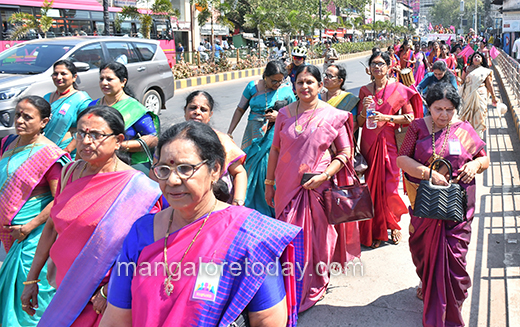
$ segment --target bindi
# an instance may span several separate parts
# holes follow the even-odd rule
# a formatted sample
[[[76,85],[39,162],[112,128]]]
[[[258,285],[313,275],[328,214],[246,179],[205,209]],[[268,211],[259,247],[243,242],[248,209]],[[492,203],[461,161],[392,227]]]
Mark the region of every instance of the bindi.
[[[174,160],[170,160],[170,164],[174,165],[172,164],[174,164]]]

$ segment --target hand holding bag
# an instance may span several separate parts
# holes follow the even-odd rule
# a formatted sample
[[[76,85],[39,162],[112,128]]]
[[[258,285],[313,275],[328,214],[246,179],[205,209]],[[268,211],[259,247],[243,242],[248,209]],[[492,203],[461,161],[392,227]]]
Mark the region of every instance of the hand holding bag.
[[[328,222],[333,225],[343,223],[367,220],[373,218],[374,214],[374,209],[372,200],[368,186],[366,183],[361,183],[352,165],[351,161],[347,161],[346,169],[353,179],[355,184],[348,186],[338,186],[333,182],[332,187],[324,192],[325,211],[328,217]]]
[[[437,159],[431,164],[429,179],[421,181],[417,191],[413,213],[415,217],[428,218],[453,221],[460,223],[466,219],[467,200],[466,195],[466,191],[458,184],[451,183],[452,169],[451,163],[444,159]],[[436,163],[443,163],[448,167],[450,179],[448,186],[436,185],[432,184],[432,171]]]

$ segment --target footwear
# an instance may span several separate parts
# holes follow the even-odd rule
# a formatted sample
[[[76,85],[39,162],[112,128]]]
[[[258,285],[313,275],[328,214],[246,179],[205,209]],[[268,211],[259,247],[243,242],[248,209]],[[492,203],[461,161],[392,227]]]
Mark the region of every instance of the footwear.
[[[401,234],[400,230],[394,229],[392,230],[391,231],[391,238],[394,244],[396,245],[400,242],[402,238],[402,234]]]
[[[371,245],[370,247],[373,249],[375,249],[379,247],[380,247],[381,243],[381,240],[374,240]]]
[[[421,300],[422,301],[424,300],[424,296],[423,294],[421,285],[419,286],[418,286],[416,290],[416,294],[417,298]]]

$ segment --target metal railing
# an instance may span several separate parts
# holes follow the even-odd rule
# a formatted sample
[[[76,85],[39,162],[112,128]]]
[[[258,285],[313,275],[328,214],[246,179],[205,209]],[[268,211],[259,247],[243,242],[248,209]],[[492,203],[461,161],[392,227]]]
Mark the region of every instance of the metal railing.
[[[504,86],[510,88],[513,92],[515,99],[515,103],[511,103],[512,107],[513,106],[519,105],[520,95],[520,64],[513,58],[507,54],[501,49],[499,49],[500,53],[495,59],[495,61],[501,69]],[[513,98],[509,100],[512,102]]]

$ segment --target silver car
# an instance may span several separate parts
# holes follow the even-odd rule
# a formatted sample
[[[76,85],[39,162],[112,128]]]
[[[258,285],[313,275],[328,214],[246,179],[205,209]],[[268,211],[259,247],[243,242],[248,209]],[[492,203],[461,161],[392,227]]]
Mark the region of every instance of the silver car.
[[[166,56],[157,41],[124,37],[64,37],[52,39],[43,39],[24,42],[0,53],[0,137],[14,132],[14,111],[16,99],[26,95],[43,95],[56,90],[51,77],[53,70],[52,66],[58,59],[68,59],[74,62],[78,70],[78,77],[76,81],[79,89],[85,91],[95,100],[103,96],[99,86],[99,67],[104,62],[117,61],[126,65],[129,73],[128,85],[138,100],[149,109],[157,114],[165,107],[165,102],[174,96],[174,78]]]

